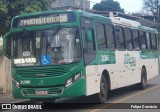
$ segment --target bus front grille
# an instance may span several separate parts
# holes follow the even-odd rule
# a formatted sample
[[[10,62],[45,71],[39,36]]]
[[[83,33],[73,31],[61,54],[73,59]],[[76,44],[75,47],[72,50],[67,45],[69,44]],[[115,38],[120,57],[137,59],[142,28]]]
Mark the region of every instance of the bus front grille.
[[[29,68],[31,69],[25,68],[17,69],[16,67],[16,70],[12,69],[14,70],[14,74],[15,74],[21,77],[32,78],[36,78],[39,77],[37,78],[43,77],[41,78],[45,77],[48,77],[61,76],[67,73],[67,70],[64,68],[43,68],[33,69]]]

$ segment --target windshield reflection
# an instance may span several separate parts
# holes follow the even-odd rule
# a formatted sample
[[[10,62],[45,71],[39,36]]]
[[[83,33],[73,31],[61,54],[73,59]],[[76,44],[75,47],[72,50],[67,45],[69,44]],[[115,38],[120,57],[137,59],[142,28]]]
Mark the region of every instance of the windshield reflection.
[[[57,28],[49,30],[26,32],[17,33],[14,35],[12,45],[13,43],[13,50],[12,48],[14,58],[13,58],[12,62],[14,65],[21,66],[40,65],[54,65],[65,64],[75,62],[80,60],[81,55],[80,46],[80,42],[77,28],[63,28],[57,27]]]

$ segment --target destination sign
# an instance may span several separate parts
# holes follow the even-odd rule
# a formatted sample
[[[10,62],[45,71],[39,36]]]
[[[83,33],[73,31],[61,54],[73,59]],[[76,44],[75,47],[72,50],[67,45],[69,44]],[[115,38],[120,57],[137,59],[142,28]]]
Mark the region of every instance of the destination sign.
[[[75,21],[75,17],[73,13],[60,13],[58,14],[48,14],[33,16],[28,17],[16,18],[15,19],[13,23],[13,27],[20,27],[31,26],[42,25],[56,23],[60,23],[73,22]]]

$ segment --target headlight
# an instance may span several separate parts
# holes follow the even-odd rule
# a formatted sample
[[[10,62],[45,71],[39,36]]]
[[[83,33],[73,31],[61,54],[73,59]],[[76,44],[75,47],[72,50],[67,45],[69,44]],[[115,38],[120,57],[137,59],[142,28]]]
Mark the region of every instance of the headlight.
[[[66,87],[70,86],[73,82],[73,78],[71,78],[67,80]]]
[[[75,75],[74,75],[66,81],[66,85],[64,86],[68,87],[69,86],[81,78],[82,74],[81,76],[81,72],[77,74]]]
[[[13,78],[12,79],[13,84],[15,84],[17,88],[20,88],[20,83]]]
[[[74,76],[74,80],[76,81],[77,80],[81,77],[81,73],[78,73],[78,74]]]

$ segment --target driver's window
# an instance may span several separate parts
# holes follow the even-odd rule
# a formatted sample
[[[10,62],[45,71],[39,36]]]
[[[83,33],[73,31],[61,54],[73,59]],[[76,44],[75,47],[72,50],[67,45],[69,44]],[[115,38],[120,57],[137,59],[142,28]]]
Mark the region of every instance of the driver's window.
[[[94,39],[94,31],[93,20],[89,18],[85,17],[81,17],[81,25],[82,33],[83,45],[84,57],[85,65],[87,65],[91,63],[96,57],[95,48],[96,50]],[[92,41],[88,42],[90,41],[87,41],[88,36],[87,38],[86,36],[87,30],[90,30],[91,32]]]
[[[83,44],[84,52],[90,52],[95,51],[95,48],[94,41],[92,42],[87,42],[86,37],[86,30],[84,28],[82,31],[83,40]],[[90,30],[92,33],[92,39],[93,37],[93,32],[94,31]]]
[[[94,35],[93,22],[93,20],[89,18],[85,17],[81,17],[81,24],[82,32],[83,44],[84,52],[90,52],[95,51]],[[89,30],[90,30],[92,34],[92,40],[94,41],[90,42],[87,42],[86,37],[86,31]]]

